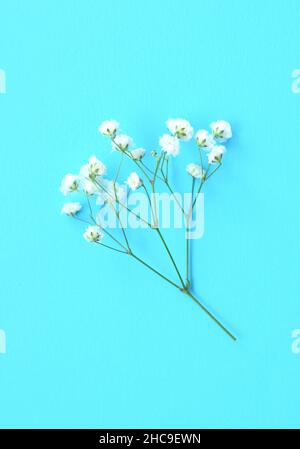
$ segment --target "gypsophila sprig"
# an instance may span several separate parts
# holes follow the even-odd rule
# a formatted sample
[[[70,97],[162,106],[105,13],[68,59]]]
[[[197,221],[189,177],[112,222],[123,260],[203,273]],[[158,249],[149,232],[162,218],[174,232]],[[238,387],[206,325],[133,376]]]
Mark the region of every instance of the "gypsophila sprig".
[[[179,139],[175,136],[174,136],[167,134],[165,134],[160,138],[159,143],[163,151],[169,155],[176,156],[179,154],[180,146]]]
[[[210,164],[212,164],[221,163],[222,157],[225,151],[225,147],[220,145],[216,145],[214,146],[213,146],[210,152],[207,156],[208,156],[208,160]]]
[[[212,130],[213,137],[219,142],[225,142],[232,137],[232,133],[231,126],[228,122],[223,120],[218,120],[220,121],[212,122],[210,126]]]
[[[68,175],[65,175],[62,181],[60,189],[63,194],[66,195],[70,193],[73,193],[77,191],[79,187],[79,176],[71,174],[66,174]]]
[[[126,183],[131,189],[131,190],[135,191],[136,190],[141,186],[143,182],[142,181],[136,172],[132,172],[128,178],[126,182]]]
[[[132,143],[132,139],[128,136],[124,134],[120,135],[117,135],[114,139],[112,143],[113,150],[114,149],[122,151],[126,151],[128,148]]]
[[[72,216],[76,215],[81,209],[82,208],[80,203],[78,202],[67,202],[69,203],[65,203],[61,210],[61,213],[64,214]]]
[[[191,176],[195,178],[199,178],[204,179],[205,177],[205,170],[198,164],[191,163],[187,166],[186,170]]]
[[[146,151],[146,150],[142,148],[137,148],[139,149],[135,149],[130,152],[130,157],[131,155],[132,159],[140,161],[145,155]]]
[[[106,171],[106,167],[101,161],[96,158],[96,156],[91,156],[89,159],[88,163],[82,166],[80,170],[80,176],[93,180],[95,180],[98,176],[102,176],[104,175]]]
[[[103,235],[97,226],[89,226],[86,230],[83,235],[86,241],[93,243],[101,242],[100,241],[103,237]]]
[[[117,121],[113,120],[107,120],[103,122],[102,122],[100,126],[99,127],[99,132],[105,136],[114,137],[119,127],[119,123]]]
[[[194,130],[190,123],[187,120],[183,119],[168,119],[166,123],[167,127],[171,133],[172,134],[182,140],[186,140],[187,141],[191,139],[193,135]]]
[[[211,134],[206,130],[199,130],[196,134],[196,141],[199,148],[209,149],[210,148],[214,145],[215,141],[213,135]]]
[[[187,149],[192,161],[185,168],[180,165],[180,157],[173,159],[180,154],[181,145],[186,145],[185,141],[190,141],[194,134],[194,128],[188,120],[180,118],[166,120],[168,132],[159,137],[159,147],[147,152],[145,148],[133,148],[132,139],[126,134],[119,134],[119,123],[115,120],[104,120],[99,127],[99,132],[108,139],[113,149],[118,153],[119,161],[114,172],[95,156],[91,156],[86,164],[81,167],[78,174],[68,174],[63,178],[60,189],[64,195],[73,194],[81,195],[85,204],[84,208],[79,202],[65,203],[60,212],[88,225],[83,234],[85,241],[101,246],[103,250],[110,250],[129,257],[139,263],[197,304],[231,339],[237,339],[211,312],[194,294],[191,287],[190,251],[191,243],[190,231],[191,221],[198,205],[199,196],[207,182],[223,164],[225,149],[224,143],[232,137],[231,125],[227,121],[221,120],[211,123],[211,132],[201,128],[196,132],[192,149]],[[183,273],[170,246],[163,235],[157,197],[157,189],[161,190],[165,188],[177,204],[185,225],[185,272]],[[142,255],[138,255],[130,232],[134,232],[135,226],[129,229],[129,223],[133,219],[142,224],[145,232],[143,239],[147,237],[147,233],[154,233],[167,257],[173,270],[174,277],[165,275],[160,269],[151,265]],[[190,180],[190,205],[182,207],[178,201],[173,185],[172,166],[178,161],[177,173],[185,170]],[[150,209],[151,220],[129,204],[129,200],[139,194],[143,194]],[[109,228],[104,218],[111,213],[115,220],[115,225]],[[125,161],[133,167],[134,171],[128,171]],[[143,240],[141,247],[145,247]]]

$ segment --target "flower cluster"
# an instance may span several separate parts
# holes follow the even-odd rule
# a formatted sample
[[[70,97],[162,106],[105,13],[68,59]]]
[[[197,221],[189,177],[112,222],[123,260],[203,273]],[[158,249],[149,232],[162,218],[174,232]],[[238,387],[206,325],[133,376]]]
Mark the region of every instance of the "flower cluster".
[[[86,230],[83,235],[85,239],[89,242],[99,243],[103,236],[103,235],[98,226],[89,226]]]
[[[127,254],[194,300],[231,338],[236,339],[206,308],[194,295],[191,290],[189,226],[196,202],[204,184],[221,167],[225,148],[224,144],[232,137],[231,125],[226,121],[222,120],[211,123],[210,130],[200,129],[194,133],[194,129],[188,120],[180,118],[169,118],[166,123],[168,131],[160,137],[158,143],[160,147],[148,153],[152,166],[147,165],[147,151],[143,148],[133,148],[133,141],[128,135],[119,132],[120,126],[116,120],[105,120],[99,127],[99,132],[110,140],[113,150],[120,154],[120,162],[116,172],[112,178],[107,178],[107,166],[94,155],[89,158],[87,163],[82,166],[77,174],[66,174],[62,181],[60,189],[63,194],[78,194],[83,196],[87,203],[88,220],[81,216],[82,206],[79,202],[67,202],[62,209],[62,213],[88,224],[83,236],[86,241],[100,245],[117,252]],[[186,171],[191,178],[191,203],[188,211],[182,208],[186,229],[186,271],[185,278],[181,273],[161,230],[157,212],[155,190],[158,183],[166,187],[176,201],[169,170],[172,165],[172,159],[180,154],[182,144],[193,139],[196,143],[194,153],[197,162],[192,162],[187,165]],[[140,220],[143,220],[148,228],[155,231],[163,246],[175,271],[177,277],[175,281],[162,274],[158,269],[154,268],[135,253],[121,221],[120,212],[126,210]],[[129,194],[140,188],[145,194],[151,210],[151,223],[139,216],[133,209],[129,208],[126,202]],[[109,206],[115,215],[122,231],[124,241],[120,241],[118,237],[111,234],[102,224],[98,216],[94,214],[95,206],[100,210],[105,205]],[[134,166],[135,170],[128,173],[120,185],[119,178],[122,173],[124,159],[128,159]],[[105,236],[104,244],[102,241]]]
[[[103,178],[107,171],[105,164],[94,155],[89,158],[88,162],[81,167],[78,174],[68,174],[63,178],[60,190],[65,195],[77,192],[81,192],[88,196],[96,195],[96,205],[122,203],[126,197],[126,185],[119,185],[116,181]],[[190,163],[186,168],[187,173],[194,179],[200,179],[203,183],[208,175],[210,164],[221,164],[222,158],[225,151],[225,146],[220,144],[225,142],[233,136],[230,124],[222,119],[210,124],[211,132],[202,128],[196,132],[195,138],[199,151],[206,150],[209,166],[205,169],[200,156],[200,163]],[[195,133],[192,125],[185,119],[167,119],[166,126],[171,134],[165,134],[158,140],[161,147],[161,156],[155,151],[151,152],[155,158],[160,159],[178,155],[180,151],[180,141],[190,141]],[[144,148],[128,149],[132,144],[132,138],[125,134],[118,134],[119,124],[116,120],[105,120],[99,127],[99,132],[111,139],[112,148],[126,155],[136,163],[138,167],[147,152]],[[136,172],[132,172],[124,183],[134,192],[143,185],[143,180]],[[62,209],[62,213],[74,217],[81,209],[81,204],[77,202],[65,204]],[[84,237],[92,243],[100,239],[88,238],[85,232]]]

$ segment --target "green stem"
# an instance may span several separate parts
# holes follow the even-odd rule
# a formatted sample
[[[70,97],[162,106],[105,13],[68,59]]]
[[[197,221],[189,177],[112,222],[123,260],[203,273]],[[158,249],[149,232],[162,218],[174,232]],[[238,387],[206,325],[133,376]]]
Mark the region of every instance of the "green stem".
[[[121,247],[126,251],[127,251],[127,249],[126,247],[122,245],[122,243],[113,236],[110,232],[106,230],[106,228],[101,227],[97,222],[94,217],[92,211],[89,199],[88,200],[88,196],[87,199],[91,213],[90,217],[92,221],[92,224],[91,222],[78,217],[74,215],[72,215],[73,218],[84,223],[91,225],[95,225],[101,228],[102,231],[106,234]]]
[[[164,238],[159,228],[155,228],[156,232],[158,233],[169,256],[177,274],[179,278],[183,288],[185,288],[185,285],[183,280],[176,263],[172,255]]]
[[[114,250],[114,251],[122,253],[127,254],[127,251],[120,250],[116,248],[110,246],[102,243],[100,242],[94,242],[97,243],[99,245],[103,246],[110,249],[110,250]]]
[[[104,228],[98,225],[105,234],[106,234],[113,240],[121,247],[126,251],[127,251],[127,248],[118,240],[109,232]]]
[[[153,207],[153,228],[158,228],[158,222],[157,209],[156,198],[155,185],[153,181],[151,184],[152,189]]]
[[[200,161],[201,165],[201,169],[203,170],[203,163],[202,154],[202,150],[203,149],[199,148]]]
[[[156,163],[156,166],[153,179],[151,182],[152,192],[152,198],[154,217],[154,227],[157,228],[158,226],[158,220],[157,209],[156,198],[155,183],[157,178],[158,170],[162,159],[163,163],[165,158],[165,153],[159,156]]]
[[[118,204],[123,207],[129,212],[131,213],[136,217],[145,223],[151,228],[151,224],[144,219],[139,215],[137,214],[129,208],[124,204],[120,202]],[[111,198],[115,200],[115,199],[106,188],[97,181],[95,181],[96,185],[99,187],[108,194]]]
[[[145,222],[151,229],[155,229],[158,233],[160,238],[162,241],[164,246],[167,251],[168,254],[177,273],[183,288],[185,288],[185,285],[182,278],[177,266],[171,253],[159,229],[160,228],[153,228],[151,224],[136,214],[130,209],[125,205],[118,203],[125,207],[128,211],[138,218]],[[107,193],[111,196],[107,190],[97,181],[95,179],[95,183]]]
[[[86,192],[85,196],[86,194],[86,200],[87,200],[90,213],[90,218],[92,219],[95,224],[96,222],[95,218],[94,220],[93,212],[89,198],[88,194]]]
[[[152,214],[151,221],[152,223],[151,227],[155,227],[154,224],[155,223],[154,218],[154,213],[151,200],[149,193],[146,187],[143,182],[142,186],[145,191],[146,195],[147,196],[151,211],[151,216]]]
[[[134,254],[132,253],[130,253],[131,256],[149,269],[153,272],[157,274],[159,276],[178,289],[181,289],[181,287],[165,276],[151,266],[141,259]]]
[[[189,226],[192,213],[193,199],[195,183],[195,179],[193,176],[192,181],[191,198],[191,202],[189,210],[189,211],[186,218],[186,231],[185,235],[186,245],[186,286],[188,289],[190,285],[189,264],[190,255],[189,252],[190,245],[189,238]]]
[[[157,159],[156,166],[153,179],[152,182],[154,184],[156,180],[157,175],[161,160],[164,162],[165,157],[166,153],[164,153],[160,155]]]
[[[226,334],[233,340],[236,341],[237,339],[218,319],[196,298],[190,291],[189,291],[184,292],[205,312]]]
[[[150,183],[150,178],[144,169],[140,165],[137,160],[133,159],[130,153],[131,152],[125,151],[127,150],[122,150],[119,145],[115,143],[115,139],[113,137],[112,140],[113,144],[114,142],[115,147],[117,147],[122,154],[124,154],[136,164],[146,177]]]
[[[120,173],[120,172],[122,164],[124,160],[124,152],[122,152],[120,162],[118,166],[118,167],[114,180],[114,186],[117,181]]]
[[[192,204],[192,209],[193,209],[195,205],[199,195],[203,186],[205,182],[205,178],[203,179],[202,179],[199,187]]]
[[[237,339],[215,316],[192,294],[189,290],[183,289],[181,287],[165,276],[151,266],[141,259],[134,254],[133,253],[129,253],[132,257],[138,261],[153,272],[178,289],[183,293],[187,294],[210,318],[233,340],[236,341]]]
[[[127,246],[128,250],[130,250],[130,246],[129,243],[125,230],[123,226],[123,224],[120,218],[120,212],[116,211],[116,208],[115,210],[116,216],[119,222],[121,229],[123,235]]]
[[[163,173],[162,173],[164,177],[163,181],[172,195],[175,201],[183,214],[184,216],[185,214],[185,212],[182,206],[178,200],[168,181],[166,177],[165,177]]]
[[[218,166],[207,176],[206,177],[205,179],[207,180],[221,167],[222,163],[220,162]]]

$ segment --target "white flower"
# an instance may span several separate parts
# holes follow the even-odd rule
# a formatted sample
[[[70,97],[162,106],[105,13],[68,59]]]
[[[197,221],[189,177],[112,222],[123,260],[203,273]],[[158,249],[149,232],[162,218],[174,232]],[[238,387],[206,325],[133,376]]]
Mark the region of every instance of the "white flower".
[[[204,129],[200,129],[196,134],[196,141],[199,148],[205,148],[209,149],[210,148],[214,145],[214,139],[212,135],[206,130]]]
[[[144,156],[146,152],[146,150],[142,148],[137,148],[139,149],[135,149],[130,152],[130,154],[132,158],[132,159],[137,160],[141,160]]]
[[[89,226],[85,231],[83,235],[84,238],[89,242],[98,242],[103,238],[103,234],[100,231],[98,226]]]
[[[223,155],[225,151],[225,147],[223,146],[214,146],[208,154],[208,160],[210,164],[219,163],[221,162],[222,156]]]
[[[72,193],[77,191],[79,186],[79,177],[76,175],[70,174],[68,174],[63,178],[60,189],[63,194],[66,195],[69,193]]]
[[[205,171],[203,170],[201,166],[193,163],[191,163],[187,166],[186,171],[194,178],[199,178],[204,179],[205,175]]]
[[[126,182],[126,183],[131,189],[131,190],[135,191],[136,190],[142,185],[142,181],[136,172],[132,172],[128,178]]]
[[[96,193],[99,189],[97,185],[93,182],[90,180],[86,179],[82,179],[81,184],[83,191],[88,195],[92,195]]]
[[[160,138],[159,143],[162,148],[162,150],[168,154],[175,156],[177,156],[179,152],[180,147],[179,140],[176,136],[172,136],[168,134],[165,134]]]
[[[172,134],[182,140],[189,140],[192,138],[194,130],[190,123],[187,120],[183,119],[168,119],[166,123],[167,127],[171,133]]]
[[[224,142],[232,137],[232,134],[231,125],[227,122],[223,120],[218,120],[220,121],[213,122],[210,126],[212,130],[213,134],[214,137],[220,142]]]
[[[121,135],[117,135],[112,143],[113,150],[114,149],[120,150],[125,152],[132,143],[132,140],[128,135],[122,134]]]
[[[98,129],[101,134],[106,135],[104,136],[114,137],[119,127],[119,123],[117,121],[113,120],[107,120],[102,122]]]
[[[106,171],[106,167],[101,161],[96,158],[96,156],[91,156],[89,159],[88,164],[83,165],[80,170],[80,175],[86,178],[89,178],[95,180],[96,177],[104,175]]]
[[[100,185],[103,185],[103,189],[99,188],[99,192],[98,193],[96,202],[98,205],[102,205],[106,203],[110,205],[114,205],[117,201],[122,204],[124,204],[126,200],[126,188],[123,186],[118,184],[118,183],[111,180],[102,180]]]
[[[67,202],[69,203],[65,203],[61,210],[62,215],[63,214],[70,215],[74,215],[81,210],[82,207],[80,203],[76,202]]]

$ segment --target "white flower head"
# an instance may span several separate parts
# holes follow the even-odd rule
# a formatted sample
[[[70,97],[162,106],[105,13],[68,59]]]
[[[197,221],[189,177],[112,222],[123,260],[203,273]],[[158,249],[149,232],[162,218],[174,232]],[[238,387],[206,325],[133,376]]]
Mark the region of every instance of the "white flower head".
[[[192,163],[191,163],[187,166],[186,171],[194,178],[199,178],[204,179],[205,177],[205,172],[200,165]]]
[[[103,238],[103,234],[100,230],[98,226],[89,226],[85,231],[83,235],[84,238],[89,242],[98,242]]]
[[[171,133],[172,134],[182,140],[186,140],[187,141],[191,139],[193,135],[194,130],[190,123],[187,120],[178,118],[179,119],[168,119],[166,123],[167,127]]]
[[[70,174],[66,174],[61,183],[60,191],[65,195],[69,194],[77,191],[79,187],[79,177],[76,175]]]
[[[100,184],[104,187],[101,189],[100,187],[99,189],[96,202],[99,205],[107,204],[113,206],[117,200],[120,204],[124,204],[126,201],[126,188],[118,183],[111,180],[102,180]]]
[[[119,123],[115,120],[107,120],[102,122],[98,129],[100,133],[106,136],[113,137],[115,136],[117,131],[119,127]]]
[[[99,189],[95,182],[92,181],[88,179],[84,178],[81,182],[82,189],[86,195],[92,195],[96,193]]]
[[[67,202],[69,203],[65,203],[61,210],[61,213],[64,214],[72,216],[76,215],[81,209],[82,207],[80,203],[78,202]]]
[[[210,127],[211,127],[214,138],[219,142],[225,142],[232,137],[232,134],[231,125],[227,122],[223,120],[221,120],[211,123]]]
[[[126,182],[126,183],[131,189],[131,190],[135,191],[136,190],[141,186],[143,182],[142,181],[136,172],[132,172],[128,178]]]
[[[208,160],[210,164],[219,163],[221,162],[222,158],[223,155],[225,151],[225,147],[220,145],[218,146],[214,146],[208,154]]]
[[[196,141],[199,148],[202,148],[209,149],[213,146],[215,142],[213,136],[206,130],[204,129],[200,129],[196,134]]]
[[[165,134],[160,138],[159,143],[162,148],[162,150],[168,154],[173,156],[177,156],[179,152],[180,146],[179,140],[176,136],[172,136],[168,134]]]
[[[96,158],[96,156],[91,156],[89,159],[88,163],[82,166],[80,170],[80,175],[86,178],[91,178],[89,179],[95,180],[97,176],[102,176],[104,175],[106,171],[106,167],[101,161]]]
[[[135,149],[130,152],[130,156],[135,160],[141,160],[144,156],[146,152],[146,150],[142,148],[139,148]]]
[[[132,144],[132,140],[129,136],[124,134],[120,134],[115,137],[113,142],[112,143],[113,150],[114,149],[121,151],[126,151],[131,144]]]

